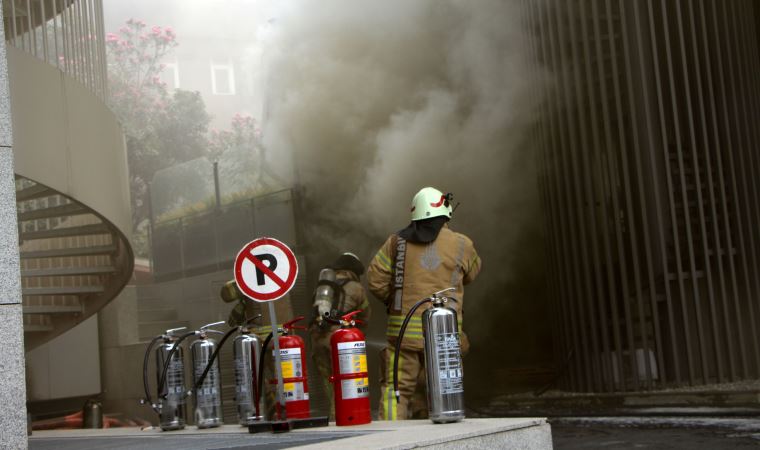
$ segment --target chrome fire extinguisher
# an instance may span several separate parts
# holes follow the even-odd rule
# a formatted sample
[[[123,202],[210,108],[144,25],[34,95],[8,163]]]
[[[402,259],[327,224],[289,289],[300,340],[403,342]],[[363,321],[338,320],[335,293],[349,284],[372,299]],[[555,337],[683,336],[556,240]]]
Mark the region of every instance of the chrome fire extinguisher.
[[[240,333],[233,342],[233,354],[235,374],[235,396],[237,407],[239,423],[245,427],[263,419],[262,397],[260,393],[260,387],[258,371],[262,352],[260,341],[256,334],[251,332],[248,324],[262,316],[258,316],[250,320],[240,327]]]
[[[359,310],[343,315],[339,321],[340,327],[331,335],[332,369],[333,373],[329,380],[334,384],[334,398],[336,425],[341,426],[371,423],[371,418],[365,336],[356,326],[356,321],[352,318],[363,311]]]
[[[186,423],[185,404],[184,355],[180,345],[183,340],[195,334],[192,332],[178,335],[185,327],[166,330],[166,332],[153,338],[146,349],[143,364],[143,381],[145,397],[142,401],[143,404],[149,404],[158,415],[160,428],[165,431],[183,429]],[[157,400],[155,404],[151,398],[148,378],[148,362],[152,348],[160,342],[160,344],[155,350],[155,355],[157,383]]]
[[[293,334],[293,330],[298,329],[305,330],[306,327],[295,325],[295,323],[303,320],[304,316],[299,316],[288,322],[284,323],[279,331],[280,335],[278,341],[280,350],[281,366],[284,388],[283,394],[285,398],[286,414],[287,419],[310,418],[309,396],[307,378],[306,352],[304,340],[300,336]],[[272,336],[271,332],[264,342],[263,350],[265,353]],[[270,379],[268,384],[277,386],[277,379]],[[259,377],[263,376],[263,362],[259,369]],[[276,406],[279,417],[283,417],[279,411],[279,401]]]
[[[423,332],[429,418],[435,423],[460,422],[464,417],[463,368],[456,310],[445,305],[449,301],[457,301],[453,298],[447,297],[443,293],[456,289],[451,287],[437,292],[415,304],[407,314],[401,327],[395,350],[393,367],[395,396],[398,403],[400,395],[398,385],[398,361],[404,332],[411,318],[419,307],[426,303],[431,303],[430,307],[422,313],[422,326]]]
[[[217,427],[223,424],[222,417],[221,385],[219,364],[215,356],[216,351],[219,346],[215,340],[209,336],[209,333],[225,334],[209,328],[226,322],[222,321],[201,326],[198,332],[198,339],[191,344],[190,348],[193,371],[195,402],[195,415],[196,425],[199,429]]]

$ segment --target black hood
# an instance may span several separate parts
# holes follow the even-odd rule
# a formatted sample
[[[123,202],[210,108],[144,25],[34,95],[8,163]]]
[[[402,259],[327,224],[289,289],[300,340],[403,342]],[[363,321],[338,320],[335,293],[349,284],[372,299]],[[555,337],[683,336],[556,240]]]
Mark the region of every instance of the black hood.
[[[429,219],[425,219],[411,222],[407,227],[399,231],[398,235],[409,242],[426,244],[434,241],[437,237],[441,229],[450,218],[443,216],[438,216]]]

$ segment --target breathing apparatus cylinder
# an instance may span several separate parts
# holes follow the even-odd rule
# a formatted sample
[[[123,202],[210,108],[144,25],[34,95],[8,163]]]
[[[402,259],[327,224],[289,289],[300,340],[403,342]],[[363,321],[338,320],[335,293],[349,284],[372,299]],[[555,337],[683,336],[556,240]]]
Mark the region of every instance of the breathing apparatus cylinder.
[[[181,340],[193,334],[188,332],[181,337],[175,333],[185,329],[185,327],[167,330],[165,334],[159,337],[162,343],[155,349],[156,372],[158,385],[157,390],[158,403],[154,405],[150,398],[147,383],[147,371],[144,371],[144,378],[146,393],[146,401],[151,404],[158,414],[160,428],[165,431],[184,429],[186,422],[185,404],[184,355],[181,346]]]
[[[223,324],[223,321],[202,326],[198,331],[198,339],[192,343],[190,347],[192,360],[195,389],[195,415],[196,425],[199,429],[217,427],[223,423],[222,418],[221,385],[219,365],[218,359],[213,357],[218,345],[214,339],[207,335],[212,332],[222,334],[216,330],[207,329],[212,326]],[[205,379],[200,378],[206,373]],[[209,371],[206,369],[210,365]]]
[[[404,332],[415,311],[424,303],[431,303],[430,307],[422,313],[422,318],[429,418],[435,423],[460,422],[464,417],[463,369],[457,315],[456,311],[445,304],[450,300],[455,301],[457,299],[447,297],[442,294],[456,288],[447,288],[415,304],[407,314],[402,325],[396,345],[393,370],[394,376],[394,388],[397,400],[399,402],[398,373],[398,359]]]
[[[263,419],[262,397],[259,392],[259,380],[258,369],[261,358],[261,344],[259,338],[244,325],[233,342],[233,354],[235,374],[235,397],[240,425],[246,426]]]
[[[303,320],[304,316],[299,316],[290,321],[283,324],[282,331],[278,341],[280,349],[281,369],[283,380],[286,411],[286,418],[310,418],[309,396],[307,378],[306,352],[304,340],[300,336],[293,334],[293,330],[298,329],[306,330],[306,327],[294,325],[298,321]],[[277,386],[277,379],[269,379],[269,385]],[[278,415],[280,406],[279,401],[276,406]]]
[[[334,270],[330,268],[325,268],[320,271],[318,284],[314,296],[314,301],[313,305],[315,309],[316,321],[320,326],[326,317],[329,317],[334,304],[337,291],[335,287],[336,278],[336,274]]]
[[[340,426],[366,424],[371,422],[371,417],[365,336],[356,326],[353,316],[363,311],[357,310],[343,316],[339,322],[341,327],[331,335],[332,369],[333,373],[329,380],[334,384],[334,398],[336,425]]]

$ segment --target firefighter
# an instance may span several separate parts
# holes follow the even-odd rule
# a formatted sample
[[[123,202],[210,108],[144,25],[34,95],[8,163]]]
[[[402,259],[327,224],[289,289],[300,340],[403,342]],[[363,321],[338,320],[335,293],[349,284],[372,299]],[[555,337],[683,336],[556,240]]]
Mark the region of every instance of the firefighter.
[[[399,357],[399,380],[400,400],[397,404],[393,390],[393,368],[394,348],[404,317],[415,303],[433,293],[449,287],[457,288],[449,294],[458,301],[447,304],[458,312],[462,353],[466,353],[469,347],[467,336],[462,332],[464,286],[475,279],[481,269],[481,262],[472,242],[468,237],[449,228],[448,222],[452,216],[452,194],[444,194],[431,186],[420,190],[413,198],[411,208],[411,223],[407,227],[392,235],[387,239],[371,262],[367,273],[368,289],[385,304],[388,315],[386,333],[388,345],[381,351],[381,395],[379,416],[381,420],[403,420],[411,418],[414,407],[413,397],[420,380],[424,380],[424,360],[421,316],[424,308],[418,309],[406,329]]]
[[[309,333],[311,340],[311,351],[314,364],[319,374],[326,392],[330,406],[330,420],[334,420],[334,400],[333,387],[329,379],[332,374],[330,340],[332,333],[340,326],[325,320],[326,316],[336,319],[349,312],[356,310],[363,311],[355,316],[358,327],[364,330],[370,317],[370,306],[365,290],[360,281],[360,277],[364,274],[365,268],[357,256],[351,253],[343,253],[330,266],[320,272],[320,280],[315,290],[313,303],[314,315],[309,327]]]

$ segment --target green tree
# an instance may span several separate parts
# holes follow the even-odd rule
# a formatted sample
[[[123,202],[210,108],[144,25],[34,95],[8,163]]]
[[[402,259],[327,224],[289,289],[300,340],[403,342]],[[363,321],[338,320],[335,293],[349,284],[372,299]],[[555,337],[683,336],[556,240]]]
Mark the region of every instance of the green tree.
[[[170,93],[161,78],[164,66],[161,62],[178,45],[174,31],[169,27],[148,27],[143,21],[131,19],[117,31],[106,35],[106,46],[108,54],[109,105],[121,121],[126,136],[132,204],[133,227],[137,230],[144,228],[149,216],[148,186],[157,171],[205,155],[208,143],[206,136],[210,119],[199,93],[181,90]],[[137,248],[138,254],[146,254],[144,244],[138,243]]]

